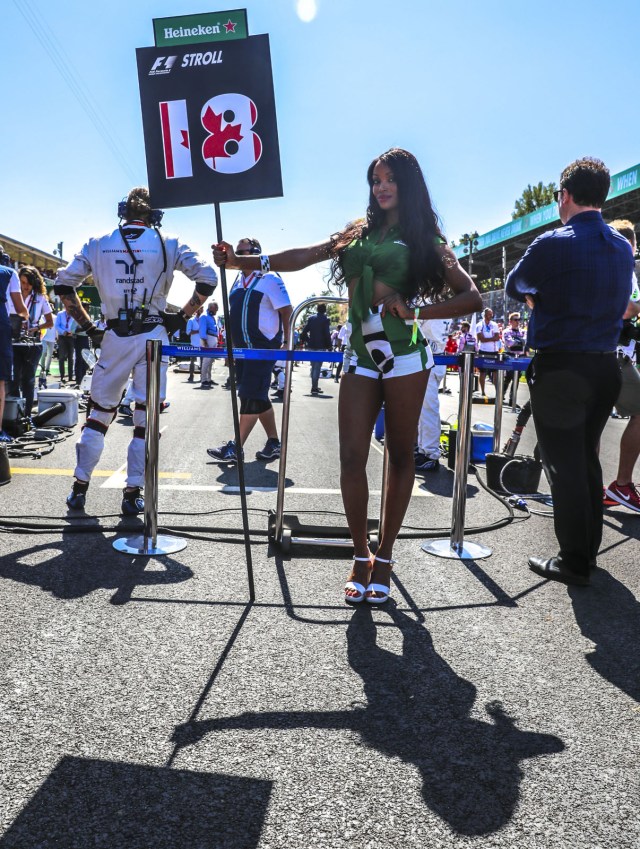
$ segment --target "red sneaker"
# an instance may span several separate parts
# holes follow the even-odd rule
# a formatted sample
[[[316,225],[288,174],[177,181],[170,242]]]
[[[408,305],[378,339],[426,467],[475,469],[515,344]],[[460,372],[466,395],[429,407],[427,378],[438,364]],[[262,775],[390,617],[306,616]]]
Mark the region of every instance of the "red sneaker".
[[[622,505],[635,512],[640,513],[640,496],[635,486],[632,482],[627,485],[621,485],[614,481],[605,491],[606,495],[618,504]]]
[[[603,486],[603,506],[606,507],[617,506],[618,502],[614,500],[607,495],[607,490]]]

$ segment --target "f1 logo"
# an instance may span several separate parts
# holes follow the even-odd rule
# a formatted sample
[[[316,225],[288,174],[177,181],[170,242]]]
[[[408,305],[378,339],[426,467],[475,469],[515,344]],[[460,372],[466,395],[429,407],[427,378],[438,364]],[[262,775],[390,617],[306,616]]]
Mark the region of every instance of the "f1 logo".
[[[169,74],[178,56],[163,57],[159,56],[155,60],[149,73],[149,76],[156,75]]]

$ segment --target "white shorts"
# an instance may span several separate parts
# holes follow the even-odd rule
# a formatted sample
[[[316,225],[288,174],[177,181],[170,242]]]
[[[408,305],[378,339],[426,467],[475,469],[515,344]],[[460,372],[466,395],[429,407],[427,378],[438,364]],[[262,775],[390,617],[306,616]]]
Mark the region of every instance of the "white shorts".
[[[426,354],[426,365],[423,361],[423,357],[419,349],[405,355],[395,356],[393,369],[385,373],[371,367],[371,361],[368,357],[365,365],[359,362],[356,352],[350,347],[345,348],[343,359],[343,373],[354,374],[376,379],[389,379],[430,370],[434,364],[433,353],[428,345],[423,348]]]

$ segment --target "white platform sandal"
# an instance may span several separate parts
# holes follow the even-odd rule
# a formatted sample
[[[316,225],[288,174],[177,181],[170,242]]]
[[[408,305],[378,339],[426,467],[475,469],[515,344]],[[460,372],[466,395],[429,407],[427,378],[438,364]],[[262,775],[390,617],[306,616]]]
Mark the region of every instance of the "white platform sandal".
[[[370,583],[365,590],[365,599],[368,604],[382,604],[389,600],[390,594],[390,586],[377,583]],[[374,557],[374,567],[376,561],[381,563],[393,565],[396,561],[392,559],[388,560],[378,557]],[[376,593],[381,595],[373,596],[369,596],[369,593]]]
[[[345,589],[345,594],[344,598],[346,602],[355,603],[361,603],[365,597],[365,594],[367,590],[364,585],[358,582],[349,581],[345,584],[344,591]],[[363,558],[365,557],[354,557],[352,560],[362,562],[368,562],[371,566],[371,557]],[[357,593],[357,595],[347,595],[346,590],[351,590]]]

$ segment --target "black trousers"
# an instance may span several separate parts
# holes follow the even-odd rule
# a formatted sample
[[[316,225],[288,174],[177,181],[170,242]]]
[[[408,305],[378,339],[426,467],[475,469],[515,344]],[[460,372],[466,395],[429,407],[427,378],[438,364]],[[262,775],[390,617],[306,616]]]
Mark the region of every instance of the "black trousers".
[[[87,371],[88,367],[82,356],[82,350],[89,350],[90,346],[89,337],[76,334],[73,338],[74,342],[74,347],[75,357],[74,361],[75,365],[75,381],[79,386]]]
[[[19,397],[21,393],[25,400],[25,416],[30,417],[32,412],[35,390],[35,376],[39,360],[42,354],[42,344],[28,345],[15,344],[13,348],[13,377],[9,387],[10,394]]]
[[[74,346],[74,339],[73,335],[69,336],[58,335],[58,354],[60,375],[61,379],[65,379],[65,365],[68,369],[68,377],[69,381],[73,381]]]
[[[620,369],[615,355],[578,352],[543,352],[535,355],[527,371],[533,416],[543,464],[550,483],[554,512],[554,526],[559,545],[559,555],[567,567],[578,573],[586,575],[595,563],[602,537],[603,517],[602,472],[598,455],[599,441],[621,386]]]

